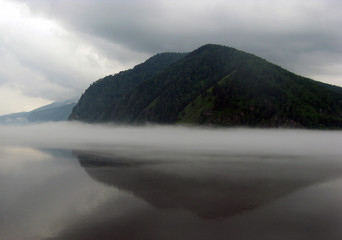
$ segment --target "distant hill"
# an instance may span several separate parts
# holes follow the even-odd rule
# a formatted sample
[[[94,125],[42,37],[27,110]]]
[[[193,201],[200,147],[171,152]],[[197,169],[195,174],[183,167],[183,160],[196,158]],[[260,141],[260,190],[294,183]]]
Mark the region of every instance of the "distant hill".
[[[342,128],[342,88],[322,83],[297,75],[254,55],[231,48],[218,45],[208,44],[188,54],[159,54],[130,70],[100,80],[91,85],[83,95],[71,114],[69,119],[91,122],[99,122],[106,121],[135,124],[148,122],[166,124],[173,124],[177,123],[234,126],[273,127],[332,128]],[[150,68],[148,64],[153,58],[155,66],[159,66],[166,62],[163,66],[155,69]],[[162,55],[164,62],[159,60]]]
[[[22,124],[32,122],[36,122],[59,121],[63,121],[67,120],[72,111],[73,108],[76,104],[76,99],[69,100],[60,102],[55,102],[45,106],[41,107],[29,112],[24,112],[16,113],[0,116],[0,124]]]

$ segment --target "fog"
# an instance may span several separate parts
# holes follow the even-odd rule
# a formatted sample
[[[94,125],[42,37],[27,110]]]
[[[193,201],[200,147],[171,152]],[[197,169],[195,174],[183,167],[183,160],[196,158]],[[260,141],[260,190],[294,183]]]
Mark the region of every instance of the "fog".
[[[57,240],[118,239],[146,240],[155,239],[210,239],[221,240],[229,238],[238,240],[247,239],[288,239],[301,240],[323,239],[340,240],[342,236],[341,228],[342,216],[340,204],[342,200],[342,148],[342,131],[330,131],[196,127],[147,125],[143,126],[127,126],[92,124],[73,122],[62,122],[14,126],[0,126],[0,239],[20,240],[25,239],[40,240],[53,239]]]
[[[87,124],[76,122],[61,122],[57,123],[48,123],[19,126],[0,126],[0,145],[8,145],[27,146],[39,148],[83,150],[97,150],[97,149],[120,152],[120,150],[130,149],[129,153],[124,154],[134,154],[134,149],[137,149],[140,155],[142,149],[158,151],[163,151],[180,152],[184,153],[188,152],[200,154],[220,154],[273,155],[291,155],[296,156],[300,155],[311,156],[342,156],[342,132],[338,131],[271,129],[218,128],[209,128],[174,126],[164,126],[152,125],[135,127],[131,126],[104,125],[96,124]]]

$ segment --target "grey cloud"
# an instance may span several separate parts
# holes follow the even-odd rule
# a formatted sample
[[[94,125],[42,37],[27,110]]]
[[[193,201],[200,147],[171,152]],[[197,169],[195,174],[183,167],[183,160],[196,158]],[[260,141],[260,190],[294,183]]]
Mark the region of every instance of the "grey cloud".
[[[44,1],[40,0],[28,1],[24,0],[33,10],[54,18],[75,31],[91,36],[95,36],[122,46],[127,49],[140,53],[140,57],[165,51],[190,51],[206,43],[215,43],[227,45],[254,53],[300,74],[318,74],[319,66],[328,66],[337,61],[341,63],[342,59],[333,57],[337,53],[342,53],[341,39],[342,35],[340,29],[342,21],[338,16],[342,5],[339,1],[330,0],[326,1],[318,0],[309,2],[287,1],[270,1],[266,0],[252,1],[184,1],[180,2],[174,1],[76,1]],[[303,59],[301,55],[315,56],[317,52],[324,52],[325,58],[314,61],[308,61],[310,57]],[[320,74],[329,74],[329,68]],[[131,61],[135,58],[133,53]],[[118,57],[124,59],[124,55]]]
[[[122,69],[124,64],[120,63],[114,59],[110,59],[103,55],[99,54],[95,46],[85,40],[81,36],[66,30],[57,23],[38,14],[33,14],[24,4],[20,4],[13,2],[0,1],[3,13],[0,18],[0,61],[2,68],[0,71],[0,79],[1,87],[5,87],[16,93],[30,97],[37,97],[52,100],[63,100],[80,95],[89,84],[99,78]],[[22,106],[22,104],[18,98],[18,104]]]

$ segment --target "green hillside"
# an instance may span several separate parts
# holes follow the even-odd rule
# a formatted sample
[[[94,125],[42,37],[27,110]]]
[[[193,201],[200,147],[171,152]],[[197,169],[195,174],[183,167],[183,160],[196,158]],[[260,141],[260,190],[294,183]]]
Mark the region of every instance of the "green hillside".
[[[97,121],[108,121],[124,123],[142,123],[146,122],[172,124],[177,123],[234,126],[275,127],[335,128],[342,128],[342,93],[341,88],[318,82],[299,76],[256,56],[232,48],[210,44],[202,47],[186,55],[180,55],[169,64],[158,71],[152,71],[147,75],[142,76],[133,69],[125,72],[125,78],[120,79],[120,84],[126,86],[118,91],[116,86],[121,73],[99,81],[89,87],[73,110],[70,119],[75,119],[92,122]],[[112,96],[108,97],[108,92],[113,92]],[[157,55],[151,59],[156,58],[161,55]]]
[[[127,92],[141,83],[153,77],[162,71],[172,63],[184,57],[187,54],[181,53],[161,53],[163,54],[158,54],[152,57],[145,62],[136,66],[132,69],[125,71],[123,71],[117,74],[105,77],[93,83],[85,92],[81,97],[70,116],[69,119],[86,121],[91,122],[106,121],[110,120],[110,116],[117,103]]]

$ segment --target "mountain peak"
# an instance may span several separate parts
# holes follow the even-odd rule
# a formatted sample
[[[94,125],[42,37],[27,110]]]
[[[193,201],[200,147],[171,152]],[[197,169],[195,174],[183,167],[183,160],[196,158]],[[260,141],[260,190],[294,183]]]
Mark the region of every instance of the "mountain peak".
[[[165,53],[156,55],[131,70],[126,71],[120,75],[115,75],[105,81],[100,81],[88,88],[74,109],[70,119],[76,119],[86,121],[111,121],[125,123],[139,123],[148,122],[174,124],[174,123],[209,124],[229,126],[291,127],[322,128],[342,128],[342,94],[340,89],[299,76],[266,61],[256,56],[233,48],[212,44],[207,44],[187,54]]]
[[[217,44],[209,43],[204,45],[203,45],[195,50],[194,51],[208,50],[223,49],[233,49],[233,48],[226,46],[221,45]]]
[[[202,46],[191,52],[190,54],[198,54],[205,53],[216,54],[218,52],[237,51],[239,51],[235,49],[227,46],[217,45],[219,44],[213,44],[209,43]]]

